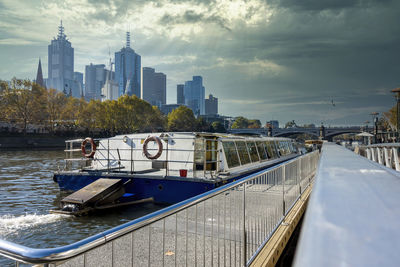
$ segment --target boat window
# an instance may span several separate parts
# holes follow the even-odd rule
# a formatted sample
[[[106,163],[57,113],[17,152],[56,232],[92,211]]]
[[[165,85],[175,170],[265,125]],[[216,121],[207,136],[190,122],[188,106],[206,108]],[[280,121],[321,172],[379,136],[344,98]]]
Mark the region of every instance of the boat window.
[[[269,159],[273,159],[277,157],[276,151],[272,142],[270,141],[266,141],[265,143],[267,150]]]
[[[257,141],[256,144],[257,144],[257,148],[259,153],[260,159],[263,160],[267,159],[267,154],[265,149],[264,146],[263,142],[259,141]]]
[[[213,140],[206,140],[206,170],[216,170],[217,166],[217,141]]]
[[[195,139],[194,150],[194,162],[195,166],[194,169],[197,170],[203,170],[204,166],[204,139],[198,138]]]
[[[236,141],[236,143],[240,159],[241,165],[244,165],[250,163],[250,161],[249,154],[246,145],[247,144],[243,141]]]
[[[251,141],[247,141],[249,142],[246,142],[249,153],[250,153],[251,161],[254,162],[260,161],[257,151],[257,149],[255,143],[256,142]]]
[[[286,155],[290,154],[290,151],[289,146],[287,141],[285,141],[283,142],[284,146],[285,154]]]
[[[279,141],[275,141],[275,146],[278,152],[279,157],[283,156],[284,154],[281,146],[281,142]]]
[[[235,143],[232,141],[223,141],[222,143],[224,151],[228,166],[228,168],[232,168],[240,165],[236,149]]]

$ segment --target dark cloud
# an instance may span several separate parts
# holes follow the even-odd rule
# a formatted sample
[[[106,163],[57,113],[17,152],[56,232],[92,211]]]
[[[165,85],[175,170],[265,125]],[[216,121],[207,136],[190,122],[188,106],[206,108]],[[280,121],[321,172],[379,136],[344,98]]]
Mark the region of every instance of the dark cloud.
[[[373,6],[381,4],[386,4],[392,2],[392,0],[300,0],[302,1],[296,0],[272,0],[268,2],[275,6],[294,9],[297,10],[321,11],[324,10],[337,10],[358,7],[356,8],[364,7]]]
[[[182,24],[197,24],[201,23],[205,24],[212,23],[217,25],[226,30],[231,31],[231,30],[227,25],[227,23],[225,19],[220,16],[215,15],[211,14],[211,15],[207,14],[197,13],[196,11],[192,10],[188,10],[181,14],[177,15],[165,14],[159,21],[160,25],[171,26]]]

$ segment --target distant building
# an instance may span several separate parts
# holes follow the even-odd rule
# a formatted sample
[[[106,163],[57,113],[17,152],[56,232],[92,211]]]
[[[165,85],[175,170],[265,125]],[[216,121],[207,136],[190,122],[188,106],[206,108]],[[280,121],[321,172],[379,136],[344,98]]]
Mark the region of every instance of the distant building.
[[[106,80],[106,74],[105,65],[103,64],[99,64],[95,65],[91,63],[90,65],[86,65],[85,70],[85,99],[88,100],[93,99],[97,100],[101,100],[101,93],[102,87],[103,87]]]
[[[48,47],[48,71],[47,88],[53,88],[58,90],[67,94],[73,89],[74,83],[73,75],[74,71],[74,50],[71,45],[71,44],[67,39],[64,33],[64,28],[61,21],[58,34],[57,39],[53,39]]]
[[[268,124],[272,126],[272,128],[279,128],[279,121],[275,120],[271,120],[266,123],[268,126]]]
[[[183,105],[179,104],[165,104],[163,105],[162,105],[160,110],[163,114],[167,115],[177,108]]]
[[[126,94],[129,95],[135,95],[141,99],[141,56],[135,53],[135,52],[130,46],[130,33],[127,31],[126,47],[123,47],[120,51],[115,53],[115,79],[118,83],[119,89],[119,96]]]
[[[182,84],[178,84],[177,87],[177,104],[185,104],[184,91],[184,85]]]
[[[205,113],[205,89],[203,85],[203,81],[201,76],[193,76],[193,80],[189,81],[186,81],[184,85],[184,94],[185,104],[190,108],[191,108],[195,116],[204,115]]]
[[[72,96],[78,98],[84,97],[84,88],[83,77],[83,73],[79,72],[74,72],[74,78],[75,84],[74,89],[72,93]]]
[[[161,108],[162,105],[166,104],[166,75],[163,73],[158,73],[152,68],[147,67],[143,67],[142,73],[143,77],[142,84],[142,95],[144,100],[148,102],[152,105],[157,106]]]
[[[40,85],[42,87],[46,87],[44,81],[43,77],[41,64],[41,60],[39,59],[38,67],[37,71],[36,80],[35,79],[36,84]]]
[[[110,70],[106,70],[106,80],[104,85],[102,88],[101,93],[102,101],[111,100],[117,100],[119,96],[119,88],[118,83],[114,80],[115,78],[115,72],[112,71],[112,63],[110,58]]]
[[[218,98],[212,96],[214,95],[210,94],[208,99],[205,99],[205,114],[207,115],[218,114]]]

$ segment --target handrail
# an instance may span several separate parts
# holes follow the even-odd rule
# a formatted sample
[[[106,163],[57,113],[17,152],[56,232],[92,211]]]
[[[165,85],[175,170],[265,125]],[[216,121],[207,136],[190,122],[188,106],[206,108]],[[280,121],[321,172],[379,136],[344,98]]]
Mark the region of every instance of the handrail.
[[[157,211],[108,230],[97,234],[69,245],[53,248],[35,249],[0,239],[0,254],[17,261],[28,263],[48,263],[56,261],[63,261],[86,252],[89,250],[106,243],[134,230],[139,229],[152,223],[163,219],[173,214],[195,205],[212,197],[223,193],[237,186],[245,183],[255,177],[266,172],[265,170],[261,170],[238,180],[196,196]],[[269,169],[267,171],[272,171],[310,154],[308,154],[280,163]],[[314,151],[311,154],[318,152]]]

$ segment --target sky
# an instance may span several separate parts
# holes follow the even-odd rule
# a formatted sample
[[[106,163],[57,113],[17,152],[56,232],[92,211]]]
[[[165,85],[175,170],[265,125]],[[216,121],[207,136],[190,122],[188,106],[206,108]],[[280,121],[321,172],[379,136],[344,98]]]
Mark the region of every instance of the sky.
[[[270,120],[278,120],[281,125],[293,119],[299,125],[311,123],[328,125],[364,125],[366,121],[372,121],[371,112],[383,113],[395,105],[395,98],[391,90],[400,86],[400,1],[396,0],[191,0],[68,0],[60,1],[44,0],[0,0],[0,79],[9,80],[13,77],[35,79],[38,59],[42,59],[43,75],[47,78],[47,47],[57,34],[57,28],[62,19],[66,34],[75,51],[75,71],[84,72],[85,64],[109,64],[109,50],[112,56],[125,45],[126,30],[131,32],[131,46],[142,58],[142,67],[151,67],[167,75],[167,103],[176,103],[176,85],[192,79],[195,75],[202,75],[206,93],[219,98],[219,113],[228,116],[242,116],[252,119],[260,119],[263,124]]]

